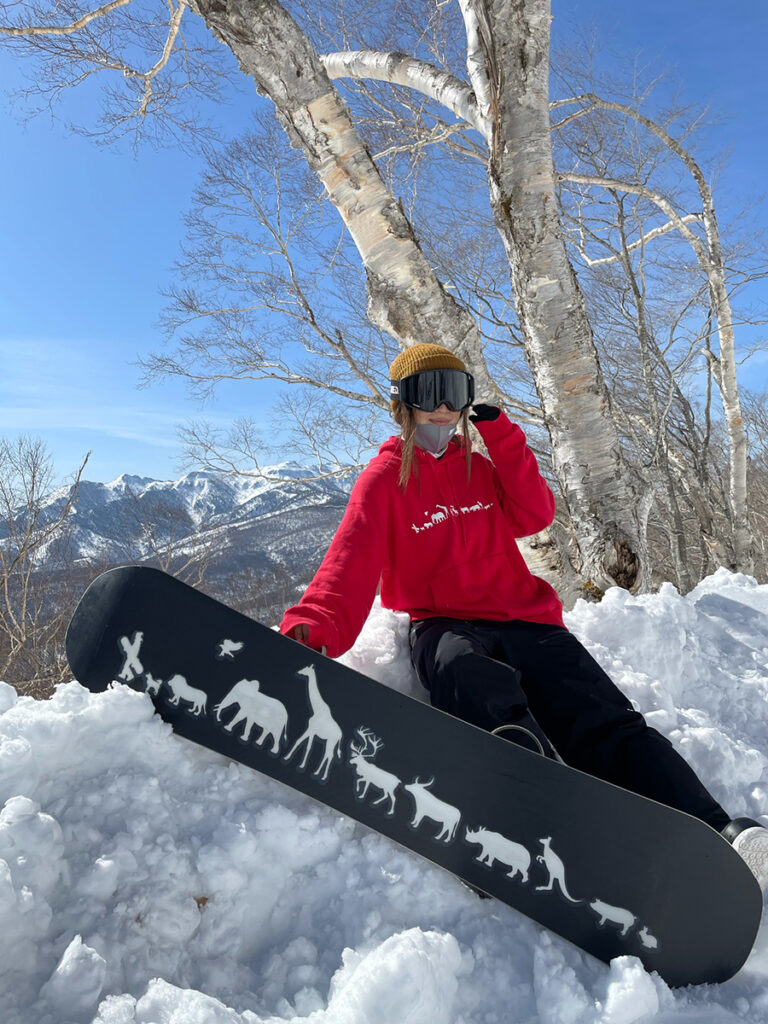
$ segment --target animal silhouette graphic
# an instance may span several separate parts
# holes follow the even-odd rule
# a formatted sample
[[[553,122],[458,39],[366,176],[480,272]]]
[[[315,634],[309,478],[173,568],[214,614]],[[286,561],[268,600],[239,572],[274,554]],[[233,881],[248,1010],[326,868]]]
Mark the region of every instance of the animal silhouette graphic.
[[[290,760],[298,749],[305,745],[304,753],[299,768],[305,769],[310,750],[316,738],[324,744],[324,753],[320,764],[313,774],[321,777],[322,781],[326,781],[333,759],[341,757],[342,730],[333,718],[329,707],[322,698],[319,691],[314,666],[311,665],[299,670],[298,674],[306,676],[309,700],[312,711],[306,730],[299,738],[285,757],[286,761]]]
[[[361,727],[355,731],[362,741],[358,744],[350,743],[349,763],[353,765],[357,776],[356,783],[356,794],[363,799],[370,785],[382,791],[382,796],[373,802],[374,806],[390,799],[388,814],[393,814],[395,806],[395,792],[401,781],[398,777],[372,763],[372,759],[382,746],[382,742],[368,729]]]
[[[157,695],[163,683],[162,679],[155,679],[151,673],[146,673],[145,680],[146,692],[153,696]]]
[[[638,932],[640,940],[645,947],[651,950],[658,949],[659,944],[657,939],[649,932],[646,926],[645,926]]]
[[[221,702],[214,707],[214,714],[218,722],[221,720],[221,712],[234,705],[239,705],[239,711],[225,727],[226,731],[231,732],[242,722],[246,722],[242,738],[247,743],[255,726],[261,730],[255,741],[256,746],[262,746],[268,738],[272,740],[271,753],[278,753],[281,741],[285,738],[287,731],[288,713],[284,705],[278,700],[260,692],[260,681],[243,679],[238,682]]]
[[[480,827],[475,832],[468,828],[464,831],[467,842],[478,844],[482,847],[476,859],[491,868],[496,860],[511,869],[507,874],[508,878],[513,878],[519,873],[524,884],[528,881],[531,855],[523,845],[510,840],[498,833]]]
[[[565,880],[565,866],[563,861],[553,850],[551,846],[551,836],[539,840],[543,847],[543,853],[536,857],[537,862],[543,864],[549,873],[549,879],[548,884],[536,887],[536,891],[553,891],[555,882],[564,897],[571,902],[578,903],[583,901],[573,898],[567,891]]]
[[[623,908],[616,907],[606,903],[598,899],[596,899],[589,903],[589,907],[598,915],[599,919],[598,925],[603,926],[608,921],[619,926],[621,929],[620,935],[625,936],[629,930],[635,923],[637,919],[631,912]]]
[[[207,695],[204,691],[191,687],[183,675],[177,674],[167,680],[167,685],[173,696],[167,699],[172,706],[179,706],[180,700],[184,700],[192,705],[191,710],[193,714],[198,715],[206,712],[207,702]]]
[[[240,652],[244,646],[243,642],[239,642],[229,639],[225,639],[217,645],[217,656],[220,660],[226,658],[231,660],[234,659],[235,654]]]
[[[414,798],[415,812],[411,825],[415,829],[425,817],[438,823],[441,827],[436,839],[448,842],[453,841],[461,816],[459,810],[441,800],[429,792],[429,788],[434,782],[434,776],[429,782],[421,782],[418,778],[403,788]]]
[[[142,631],[136,631],[130,641],[127,636],[120,637],[118,642],[125,656],[122,668],[118,674],[118,678],[126,682],[130,681],[137,676],[142,675],[144,671],[143,666],[139,658],[139,653],[144,635]]]

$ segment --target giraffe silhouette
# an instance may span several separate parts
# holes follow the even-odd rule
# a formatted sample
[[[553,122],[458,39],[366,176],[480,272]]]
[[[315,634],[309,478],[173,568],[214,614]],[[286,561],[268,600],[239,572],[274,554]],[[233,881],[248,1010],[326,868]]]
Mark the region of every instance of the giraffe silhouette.
[[[306,676],[308,686],[308,696],[312,711],[306,730],[299,738],[285,757],[286,761],[290,760],[301,746],[306,745],[299,768],[305,769],[309,754],[315,739],[319,739],[325,745],[322,759],[314,774],[326,781],[333,759],[341,757],[342,730],[332,717],[330,709],[321,696],[318,688],[315,667],[311,665],[299,670],[298,674]]]

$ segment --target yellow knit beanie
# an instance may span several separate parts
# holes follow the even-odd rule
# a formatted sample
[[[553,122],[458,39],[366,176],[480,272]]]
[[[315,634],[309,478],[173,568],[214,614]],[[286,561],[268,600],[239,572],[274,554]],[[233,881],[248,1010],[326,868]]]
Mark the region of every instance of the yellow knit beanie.
[[[390,380],[398,381],[419,372],[436,369],[454,369],[466,371],[465,363],[448,349],[440,345],[427,343],[419,343],[407,348],[398,355],[390,366]],[[391,405],[394,410],[396,401],[391,401]]]

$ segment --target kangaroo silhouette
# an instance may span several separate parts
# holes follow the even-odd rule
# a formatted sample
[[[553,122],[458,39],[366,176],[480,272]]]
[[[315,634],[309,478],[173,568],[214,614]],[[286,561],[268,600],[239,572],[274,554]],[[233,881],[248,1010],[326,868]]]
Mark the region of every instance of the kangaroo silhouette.
[[[333,718],[330,709],[321,696],[318,687],[314,666],[311,665],[299,670],[298,674],[306,676],[308,686],[308,696],[312,711],[306,730],[299,738],[285,757],[288,762],[301,746],[305,745],[304,753],[299,768],[305,768],[311,747],[316,738],[324,743],[324,751],[322,759],[314,774],[322,777],[322,781],[326,781],[333,759],[341,757],[342,730]]]
[[[583,901],[573,898],[567,891],[565,880],[565,865],[561,858],[551,848],[551,837],[546,837],[539,840],[543,847],[543,853],[536,857],[537,861],[545,866],[549,873],[549,879],[548,884],[536,887],[536,891],[552,891],[556,881],[563,896],[571,902],[578,903]]]

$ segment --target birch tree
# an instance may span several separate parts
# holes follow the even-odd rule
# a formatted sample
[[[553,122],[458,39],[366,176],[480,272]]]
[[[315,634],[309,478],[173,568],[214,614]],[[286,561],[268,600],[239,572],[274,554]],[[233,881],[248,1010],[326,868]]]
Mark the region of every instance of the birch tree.
[[[537,395],[541,419],[551,438],[553,467],[574,533],[576,571],[597,590],[615,582],[630,588],[641,585],[645,530],[635,479],[624,458],[610,398],[601,369],[583,297],[567,252],[557,205],[558,177],[553,164],[549,112],[549,0],[457,0],[465,40],[463,68],[438,65],[391,49],[321,52],[298,22],[278,0],[180,0],[142,41],[157,41],[157,53],[140,68],[109,55],[117,25],[138,27],[142,9],[126,0],[87,11],[77,6],[48,8],[19,3],[7,15],[0,32],[14,42],[66,60],[66,47],[82,40],[75,53],[83,74],[109,69],[119,71],[136,125],[166,111],[161,85],[191,71],[184,58],[183,20],[193,11],[236,58],[241,69],[273,105],[277,119],[336,209],[356,248],[365,279],[367,315],[373,326],[402,345],[433,340],[449,346],[471,366],[485,401],[503,401],[503,395],[487,365],[480,330],[470,311],[450,294],[428,260],[402,203],[383,177],[333,80],[378,81],[419,95],[431,114],[429,131],[421,130],[421,144],[460,145],[486,162],[489,203],[507,258],[522,342]],[[358,395],[380,403],[384,383],[355,362],[342,337],[326,331],[325,345],[357,379]],[[438,3],[429,16],[429,28],[455,11]],[[719,323],[728,321],[721,292],[714,283]],[[739,509],[741,478],[736,474],[732,491],[735,509]],[[716,264],[715,242],[708,242],[707,267]],[[316,40],[330,34],[320,25],[308,24]]]
[[[557,185],[551,147],[549,104],[549,35],[551,18],[549,0],[528,0],[523,4],[506,1],[461,0],[468,40],[468,68],[475,93],[490,124],[488,167],[491,205],[510,263],[513,290],[528,358],[552,442],[554,466],[569,512],[576,525],[582,574],[599,586],[611,581],[631,589],[641,582],[641,535],[633,483],[624,461],[581,290],[566,252],[557,205]]]
[[[587,284],[588,302],[595,323],[599,324],[598,339],[620,433],[641,484],[639,490],[648,536],[647,571],[662,567],[664,574],[686,592],[707,572],[732,561],[727,489],[720,486],[720,448],[711,438],[711,393],[698,409],[687,392],[697,393],[695,365],[711,331],[705,287],[691,291],[692,268],[677,258],[679,245],[641,247],[630,251],[629,234],[645,235],[645,211],[639,199],[605,191],[605,201],[580,205],[572,230],[607,254],[592,271]]]
[[[745,420],[750,436],[754,439],[751,456],[748,466],[748,488],[751,500],[750,516],[755,549],[756,569],[763,579],[768,571],[768,397],[764,394],[748,393],[744,397]]]
[[[691,138],[702,119],[676,104],[662,106],[655,120],[640,111],[650,96],[636,87],[628,99],[602,97],[594,84],[569,96],[553,103],[555,134],[564,153],[559,175],[562,196],[574,227],[570,237],[579,259],[592,273],[619,263],[630,285],[634,274],[632,262],[642,261],[647,269],[650,253],[668,248],[668,266],[689,275],[678,293],[680,313],[664,351],[671,351],[675,335],[688,331],[696,344],[681,357],[679,369],[706,362],[704,371],[721,399],[727,433],[728,483],[725,505],[726,523],[718,538],[706,537],[731,568],[752,571],[752,538],[747,497],[747,439],[739,395],[733,298],[751,278],[765,274],[764,266],[750,267],[748,252],[726,252],[716,214],[712,186],[694,154]],[[622,237],[618,218],[589,225],[590,212],[598,208],[602,195],[616,211],[632,207],[634,224],[632,237]],[[638,337],[641,347],[648,342],[647,323],[638,322]],[[701,519],[702,532],[708,533],[712,517],[704,514]],[[636,288],[635,307],[646,300]],[[691,327],[695,315],[700,316],[701,329]],[[665,363],[658,353],[653,360],[654,367]]]
[[[38,439],[21,436],[13,440],[0,439],[0,678],[14,683],[45,680],[62,681],[67,670],[63,647],[63,633],[72,610],[64,596],[71,562],[66,541],[69,521],[75,508],[81,476],[88,460],[87,456],[75,474],[65,500],[56,514],[50,515],[45,507],[53,482],[52,462],[44,444]]]
[[[730,485],[729,490],[734,568],[751,571],[751,540],[748,523],[747,494],[747,441],[738,390],[734,322],[728,279],[712,191],[699,165],[691,153],[656,122],[628,106],[601,98],[594,94],[586,94],[558,104],[577,104],[585,113],[592,109],[615,111],[637,122],[678,157],[695,182],[702,211],[681,213],[668,197],[642,182],[620,180],[613,177],[563,172],[560,180],[590,187],[604,188],[615,192],[640,195],[658,207],[668,223],[655,229],[653,237],[664,231],[675,230],[690,244],[699,267],[706,280],[719,350],[718,355],[707,345],[704,350],[721,397],[728,431],[730,458]],[[646,236],[640,241],[646,245],[653,239]],[[696,232],[696,225],[701,225],[702,233]]]

